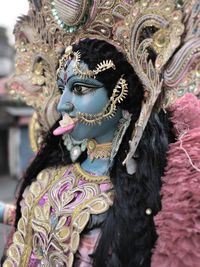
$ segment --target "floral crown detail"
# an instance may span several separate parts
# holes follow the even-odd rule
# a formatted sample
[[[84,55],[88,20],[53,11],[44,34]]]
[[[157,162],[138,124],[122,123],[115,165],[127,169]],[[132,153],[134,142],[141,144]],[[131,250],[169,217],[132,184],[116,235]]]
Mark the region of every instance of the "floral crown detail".
[[[112,60],[104,60],[100,63],[97,66],[94,70],[87,70],[89,69],[84,70],[81,68],[80,63],[81,59],[81,55],[80,51],[74,52],[72,46],[68,46],[65,50],[65,52],[61,59],[59,61],[59,66],[57,72],[57,76],[59,76],[60,72],[64,69],[67,62],[72,59],[75,61],[75,64],[73,68],[74,73],[79,76],[83,79],[88,78],[96,78],[96,74],[97,75],[100,73],[112,68],[114,70],[116,69],[115,65]]]

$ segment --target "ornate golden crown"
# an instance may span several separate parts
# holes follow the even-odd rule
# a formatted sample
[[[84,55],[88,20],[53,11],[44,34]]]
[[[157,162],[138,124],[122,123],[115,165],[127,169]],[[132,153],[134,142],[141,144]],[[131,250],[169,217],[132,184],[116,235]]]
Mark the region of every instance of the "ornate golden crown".
[[[56,70],[61,53],[66,47],[84,38],[95,38],[104,40],[112,44],[124,53],[142,82],[146,92],[140,116],[136,124],[130,151],[127,160],[134,154],[153,107],[162,89],[171,89],[174,83],[178,93],[182,79],[186,76],[192,77],[187,73],[194,72],[199,74],[199,54],[200,12],[199,1],[191,0],[101,0],[45,0],[37,1],[31,0],[30,8],[27,16],[22,17],[16,25],[15,30],[17,54],[16,61],[16,75],[10,80],[9,87],[12,93],[19,95],[29,104],[33,106],[37,113],[37,121],[40,125],[41,131],[46,131],[55,120],[57,116],[55,107],[59,97],[59,93],[55,82],[56,78]],[[200,82],[197,78],[193,90],[199,86]]]

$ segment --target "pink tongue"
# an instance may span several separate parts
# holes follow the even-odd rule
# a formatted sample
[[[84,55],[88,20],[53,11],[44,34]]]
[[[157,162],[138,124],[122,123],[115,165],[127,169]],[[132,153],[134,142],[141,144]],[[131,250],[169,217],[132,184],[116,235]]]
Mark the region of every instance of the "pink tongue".
[[[61,135],[65,133],[69,133],[75,128],[75,124],[71,124],[65,127],[62,127],[60,126],[53,131],[53,134],[56,136]]]

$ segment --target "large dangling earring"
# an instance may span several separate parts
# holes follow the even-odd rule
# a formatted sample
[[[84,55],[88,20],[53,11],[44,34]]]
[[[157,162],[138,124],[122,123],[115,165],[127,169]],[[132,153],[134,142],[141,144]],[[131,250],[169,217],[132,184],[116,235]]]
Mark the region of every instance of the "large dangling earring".
[[[118,151],[121,144],[123,138],[130,124],[132,115],[128,112],[129,111],[124,110],[122,112],[123,117],[120,120],[116,131],[115,132],[114,137],[112,143],[112,148],[110,160],[110,164],[109,168],[111,168],[113,164],[114,159]]]
[[[85,151],[87,147],[87,139],[84,139],[80,141],[78,141],[73,138],[68,134],[64,134],[62,137],[65,146],[70,153],[70,157],[73,163],[74,162],[75,162],[81,154],[81,153]]]

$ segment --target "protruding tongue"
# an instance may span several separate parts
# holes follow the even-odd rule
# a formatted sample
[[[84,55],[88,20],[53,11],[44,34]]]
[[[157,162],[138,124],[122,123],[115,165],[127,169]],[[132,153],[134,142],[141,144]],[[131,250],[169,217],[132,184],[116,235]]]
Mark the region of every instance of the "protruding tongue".
[[[65,114],[63,117],[63,119],[59,122],[60,126],[53,131],[53,134],[56,136],[61,135],[65,133],[69,133],[72,132],[76,125],[76,121],[72,119],[72,118],[68,116],[70,115]]]

